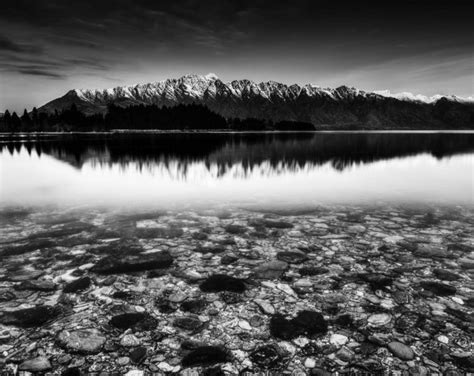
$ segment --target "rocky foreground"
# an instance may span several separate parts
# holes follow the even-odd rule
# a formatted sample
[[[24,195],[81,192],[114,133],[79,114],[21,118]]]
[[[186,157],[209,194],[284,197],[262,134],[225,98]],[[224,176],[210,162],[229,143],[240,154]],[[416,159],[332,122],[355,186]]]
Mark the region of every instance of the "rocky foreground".
[[[459,375],[474,371],[474,359],[472,346],[474,295],[474,212],[465,208],[385,208],[342,207],[323,207],[313,212],[291,213],[269,213],[241,210],[124,213],[124,212],[10,208],[2,211],[0,219],[0,375],[39,373],[73,375],[92,373],[137,376],[148,374],[227,375],[263,373],[303,375],[358,374],[392,374],[425,375],[439,373]]]

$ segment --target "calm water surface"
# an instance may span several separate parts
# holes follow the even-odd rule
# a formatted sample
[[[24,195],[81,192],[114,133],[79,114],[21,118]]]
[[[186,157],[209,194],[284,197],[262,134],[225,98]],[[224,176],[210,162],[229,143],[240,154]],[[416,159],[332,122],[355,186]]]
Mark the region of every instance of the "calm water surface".
[[[0,206],[29,205],[92,205],[172,208],[177,207],[205,207],[222,205],[305,208],[327,204],[412,204],[473,205],[474,159],[474,133],[304,133],[300,134],[155,134],[111,135],[50,135],[38,137],[0,136]]]

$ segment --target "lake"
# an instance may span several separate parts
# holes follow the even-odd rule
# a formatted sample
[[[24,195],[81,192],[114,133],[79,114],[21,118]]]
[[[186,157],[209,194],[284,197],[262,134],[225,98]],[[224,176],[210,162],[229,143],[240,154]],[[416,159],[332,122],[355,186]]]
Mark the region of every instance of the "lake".
[[[149,374],[222,375],[290,374],[295,375],[365,374],[378,375],[401,371],[411,374],[462,374],[474,369],[472,350],[472,319],[474,312],[474,276],[473,133],[325,133],[177,133],[1,135],[0,144],[0,369],[11,376],[19,369],[67,375],[90,374],[141,376]]]
[[[291,207],[311,207],[323,204],[381,204],[385,203],[467,205],[473,205],[473,177],[474,133],[392,133],[349,133],[183,134],[48,135],[35,137],[0,137],[0,161],[2,182],[0,186],[0,206],[21,204],[38,205],[87,205],[159,207],[163,208],[228,206]]]

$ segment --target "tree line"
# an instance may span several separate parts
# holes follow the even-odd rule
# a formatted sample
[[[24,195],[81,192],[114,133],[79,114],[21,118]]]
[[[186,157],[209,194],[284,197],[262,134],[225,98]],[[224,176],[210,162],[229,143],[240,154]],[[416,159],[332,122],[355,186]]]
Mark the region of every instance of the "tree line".
[[[82,132],[105,131],[116,129],[147,130],[215,130],[248,131],[283,130],[293,131],[314,130],[314,126],[309,123],[305,123],[288,121],[274,122],[267,120],[250,118],[246,119],[227,119],[211,110],[205,106],[197,104],[182,104],[171,107],[152,105],[136,105],[125,107],[121,107],[114,105],[109,105],[105,114],[99,114],[87,115],[77,109],[76,105],[72,104],[70,108],[52,113],[41,112],[34,108],[29,114],[26,109],[21,117],[14,112],[10,113],[8,109],[0,119],[0,132],[65,132],[78,131]]]

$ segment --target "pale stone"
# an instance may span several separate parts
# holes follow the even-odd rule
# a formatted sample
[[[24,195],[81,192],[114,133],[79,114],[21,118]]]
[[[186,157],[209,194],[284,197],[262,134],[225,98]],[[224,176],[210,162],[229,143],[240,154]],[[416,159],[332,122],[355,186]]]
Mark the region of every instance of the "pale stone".
[[[306,358],[305,363],[304,361],[304,366],[307,368],[314,368],[316,367],[316,363],[315,359],[311,358]]]
[[[240,328],[244,329],[245,330],[252,330],[252,328],[249,323],[249,322],[245,320],[240,320],[238,324]]]
[[[368,322],[369,326],[374,327],[381,327],[386,325],[390,323],[391,319],[391,315],[384,313],[380,313],[382,314],[376,314],[372,315],[368,318]]]
[[[127,372],[124,376],[144,376],[144,371],[140,370],[131,370]]]
[[[462,299],[458,297],[452,297],[451,299],[455,302],[461,305],[464,305],[464,303],[463,299]]]
[[[172,366],[166,362],[161,362],[157,365],[160,370],[166,372],[172,372],[174,368],[174,366]]]
[[[39,372],[46,371],[51,369],[51,364],[47,358],[45,357],[39,356],[39,357],[32,359],[27,360],[25,361],[19,365],[19,370],[22,371]]]
[[[309,343],[309,340],[307,338],[303,337],[299,337],[295,339],[294,338],[293,343],[299,347],[303,347]]]
[[[76,351],[82,353],[94,354],[99,352],[107,339],[96,329],[84,329],[80,330],[72,331],[64,330],[58,334],[58,342],[61,346],[66,348],[70,350]]]
[[[120,341],[120,344],[123,346],[128,347],[132,347],[140,345],[140,341],[135,335],[131,334],[126,334],[128,335],[124,335]]]
[[[130,360],[130,358],[125,356],[126,357],[121,357],[117,359],[117,364],[122,365],[120,366],[124,366],[128,364],[129,364]]]
[[[446,344],[448,344],[449,341],[448,337],[444,336],[445,335],[441,335],[437,338],[439,342]]]
[[[337,334],[333,334],[330,338],[330,343],[338,347],[345,345],[348,341],[348,337],[344,336],[346,335]]]
[[[291,296],[295,297],[297,296],[293,289],[289,286],[287,284],[279,283],[276,286],[276,288]]]
[[[307,287],[311,287],[313,286],[313,282],[311,280],[307,279],[300,279],[296,281],[294,285],[296,286],[294,287],[303,287],[301,288]]]
[[[256,299],[255,302],[263,312],[270,315],[274,315],[275,314],[275,310],[273,306],[268,302],[264,300]]]

